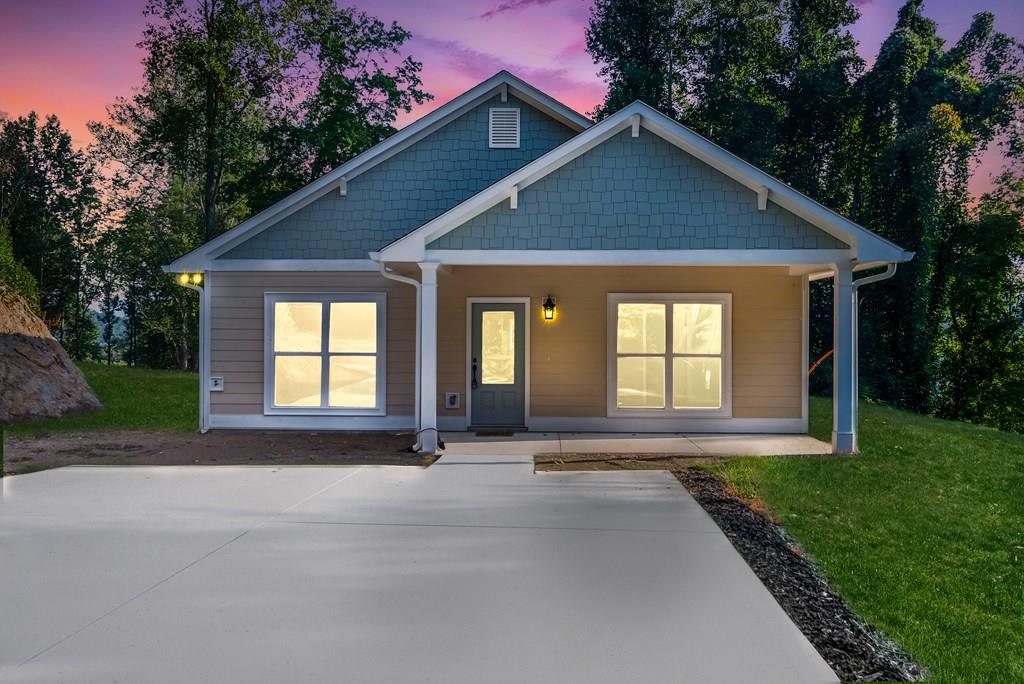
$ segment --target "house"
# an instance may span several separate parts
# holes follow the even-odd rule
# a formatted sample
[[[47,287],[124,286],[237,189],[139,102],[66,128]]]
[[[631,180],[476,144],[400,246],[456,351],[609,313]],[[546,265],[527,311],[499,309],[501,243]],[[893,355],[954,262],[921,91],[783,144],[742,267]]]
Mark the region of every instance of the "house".
[[[423,450],[436,450],[439,431],[487,428],[546,431],[802,433],[807,431],[808,281],[831,276],[835,285],[835,452],[856,451],[856,289],[887,276],[913,255],[814,201],[639,101],[596,124],[507,72],[499,73],[297,192],[165,267],[201,285],[201,428],[414,430]],[[855,271],[880,268],[885,272],[854,280]]]

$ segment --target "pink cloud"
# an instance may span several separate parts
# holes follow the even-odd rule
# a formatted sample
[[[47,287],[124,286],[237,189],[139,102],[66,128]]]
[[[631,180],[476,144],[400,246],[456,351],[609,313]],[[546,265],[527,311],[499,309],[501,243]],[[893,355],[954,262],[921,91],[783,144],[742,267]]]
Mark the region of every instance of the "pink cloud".
[[[423,38],[416,39],[444,61],[443,70],[457,76],[471,85],[483,80],[502,70],[508,71],[580,112],[588,112],[604,98],[605,86],[595,79],[582,80],[565,68],[536,67],[509,62],[498,56],[469,48],[455,41],[445,41]],[[445,94],[435,92],[437,106],[451,98]],[[445,81],[436,78],[435,83]],[[452,93],[457,96],[462,90]],[[433,68],[439,66],[434,61]]]

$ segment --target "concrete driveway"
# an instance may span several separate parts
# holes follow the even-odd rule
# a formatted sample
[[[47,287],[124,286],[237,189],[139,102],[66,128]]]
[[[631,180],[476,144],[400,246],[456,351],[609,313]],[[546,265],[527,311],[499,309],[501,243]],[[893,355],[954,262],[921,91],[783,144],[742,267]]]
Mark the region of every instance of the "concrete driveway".
[[[463,445],[428,469],[401,468],[145,467],[76,467],[6,478],[0,515],[0,682],[719,682],[835,682],[835,676],[770,596],[710,519],[669,473],[643,472],[535,474],[526,455],[474,456],[472,445]]]

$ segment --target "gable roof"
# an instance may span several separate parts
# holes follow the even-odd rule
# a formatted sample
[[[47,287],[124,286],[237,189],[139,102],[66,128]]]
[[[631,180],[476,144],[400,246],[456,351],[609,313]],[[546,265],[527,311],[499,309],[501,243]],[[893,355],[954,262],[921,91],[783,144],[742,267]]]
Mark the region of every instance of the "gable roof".
[[[259,213],[165,266],[164,270],[168,272],[199,271],[207,269],[210,261],[304,207],[380,163],[388,159],[456,119],[474,107],[498,94],[504,98],[512,95],[543,112],[577,132],[584,130],[593,124],[590,120],[508,72],[503,70],[473,88],[405,127],[380,143],[358,155]]]
[[[391,243],[373,257],[381,261],[422,261],[425,257],[428,244],[525,188],[626,129],[632,128],[636,136],[641,126],[731,178],[752,191],[751,201],[763,210],[769,200],[850,246],[850,256],[861,262],[902,262],[910,259],[912,254],[824,206],[647,105],[636,101],[558,147],[408,234]]]

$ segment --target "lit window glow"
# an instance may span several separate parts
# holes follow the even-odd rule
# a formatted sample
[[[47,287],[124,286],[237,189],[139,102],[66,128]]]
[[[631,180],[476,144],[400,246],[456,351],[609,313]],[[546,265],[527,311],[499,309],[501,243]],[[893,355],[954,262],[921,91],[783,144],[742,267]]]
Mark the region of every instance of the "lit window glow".
[[[273,406],[282,408],[379,409],[378,377],[380,365],[379,342],[378,343],[380,301],[331,301],[328,296],[319,301],[304,301],[298,296],[293,300],[273,302],[273,357],[272,398]]]

